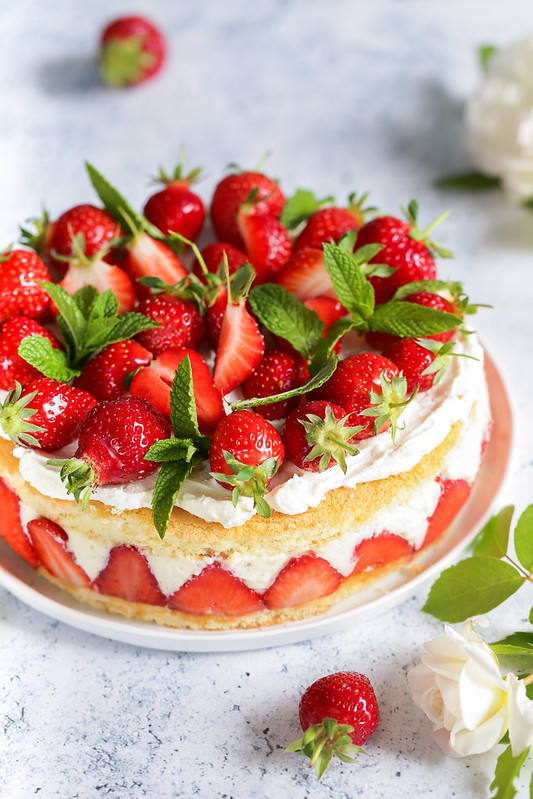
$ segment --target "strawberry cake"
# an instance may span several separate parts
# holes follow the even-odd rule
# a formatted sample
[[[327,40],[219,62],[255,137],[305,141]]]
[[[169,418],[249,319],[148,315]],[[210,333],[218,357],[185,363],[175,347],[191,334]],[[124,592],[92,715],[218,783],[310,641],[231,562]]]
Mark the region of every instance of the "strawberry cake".
[[[345,206],[321,203],[301,189],[287,200],[279,186],[260,171],[241,171],[224,177],[216,186],[209,209],[210,233],[206,231],[204,204],[192,187],[199,170],[185,174],[181,163],[139,214],[93,166],[87,171],[103,207],[80,204],[51,221],[48,215],[23,232],[23,247],[3,253],[0,263],[0,495],[6,517],[1,537],[23,560],[81,602],[114,613],[180,628],[216,630],[257,627],[307,618],[323,612],[387,571],[406,563],[443,534],[466,501],[477,476],[492,426],[482,347],[464,319],[473,312],[460,283],[439,280],[434,256],[450,256],[417,227],[417,204],[409,204],[405,220],[366,211],[354,194]]]

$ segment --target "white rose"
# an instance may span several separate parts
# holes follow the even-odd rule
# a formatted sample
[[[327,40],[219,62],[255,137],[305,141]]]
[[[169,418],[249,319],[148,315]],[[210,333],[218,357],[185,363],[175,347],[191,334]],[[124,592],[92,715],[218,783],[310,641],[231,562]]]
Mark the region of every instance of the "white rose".
[[[500,177],[505,190],[516,200],[520,201],[533,196],[533,35],[499,52],[491,59],[487,73],[479,90],[466,105],[466,125],[469,147],[477,167],[487,174]]]
[[[509,692],[508,709],[508,723],[509,735],[513,757],[517,757],[520,753],[533,744],[533,702],[526,696],[526,686],[523,680],[519,680],[514,674],[510,673],[506,677]]]
[[[466,623],[460,633],[446,625],[444,635],[423,645],[428,653],[422,656],[422,663],[411,670],[408,676],[409,686],[415,702],[426,714],[433,723],[432,737],[444,753],[453,757],[462,757],[487,751],[497,744],[508,728],[508,683],[500,675],[497,658],[488,646],[473,630],[471,623]]]

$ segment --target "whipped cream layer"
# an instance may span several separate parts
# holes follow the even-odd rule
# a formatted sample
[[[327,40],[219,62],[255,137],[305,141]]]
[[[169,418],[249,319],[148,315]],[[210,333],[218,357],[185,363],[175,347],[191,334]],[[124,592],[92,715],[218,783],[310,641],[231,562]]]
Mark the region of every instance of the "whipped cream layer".
[[[483,361],[483,350],[475,334],[470,334],[456,341],[454,352],[467,357],[452,357],[443,379],[429,391],[418,394],[402,413],[394,446],[389,430],[358,442],[359,455],[347,457],[347,471],[345,475],[337,464],[322,473],[304,472],[286,460],[272,483],[266,498],[273,510],[290,515],[304,513],[308,508],[318,506],[327,492],[343,486],[351,489],[360,483],[386,478],[409,470],[444,440],[456,422],[466,421],[474,405],[476,419],[470,420],[464,452],[446,466],[450,477],[473,482],[479,466],[479,452],[490,421],[490,410]],[[209,466],[206,462],[186,480],[175,505],[208,522],[218,522],[227,528],[243,525],[256,514],[251,498],[241,497],[235,508],[231,500],[231,493],[219,485],[209,474]],[[39,492],[52,498],[75,501],[61,482],[58,469],[47,464],[50,455],[24,447],[15,447],[14,454],[19,459],[21,476]],[[101,486],[93,491],[93,498],[107,505],[113,514],[150,506],[157,474],[144,479],[120,485]]]

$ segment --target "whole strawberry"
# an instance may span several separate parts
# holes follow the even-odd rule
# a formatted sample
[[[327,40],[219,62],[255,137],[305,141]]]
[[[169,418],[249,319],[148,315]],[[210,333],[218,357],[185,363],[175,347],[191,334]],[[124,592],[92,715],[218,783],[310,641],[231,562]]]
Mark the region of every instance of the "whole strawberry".
[[[450,352],[454,345],[450,342],[442,343],[431,338],[419,339],[405,338],[392,343],[386,350],[387,357],[395,363],[407,381],[407,391],[410,393],[414,391],[425,392],[440,381],[450,362],[450,355],[455,354]]]
[[[275,217],[257,214],[255,204],[245,203],[240,208],[237,215],[237,222],[247,255],[254,268],[256,283],[261,283],[275,281],[278,275],[289,259],[292,249],[289,234],[282,224]]]
[[[11,439],[18,443],[25,443],[48,452],[60,449],[73,441],[76,437],[87,414],[97,403],[96,399],[87,392],[56,380],[42,377],[32,381],[22,391],[16,390],[4,403],[0,412],[0,424]]]
[[[158,464],[143,457],[156,441],[170,437],[170,426],[160,413],[148,402],[137,397],[127,396],[96,405],[87,415],[81,427],[75,457],[68,460],[54,460],[49,463],[61,468],[61,478],[65,484],[68,492],[73,494],[76,500],[81,502],[84,509],[87,505],[93,488],[105,484],[120,484],[143,478],[156,471]]]
[[[302,385],[304,381],[302,372],[301,359],[297,352],[293,355],[279,350],[269,350],[263,357],[262,361],[250,377],[242,383],[242,389],[245,398],[251,398],[266,397],[284,392]],[[271,420],[280,419],[286,416],[295,406],[298,400],[297,397],[256,407],[256,412],[260,414],[265,418]]]
[[[230,244],[223,242],[215,242],[207,245],[202,249],[200,253],[203,263],[197,260],[194,265],[193,270],[197,277],[205,281],[204,266],[209,273],[215,274],[219,273],[223,274],[224,255],[227,259],[229,274],[233,275],[239,266],[241,266],[248,261],[247,255]]]
[[[0,389],[8,390],[14,389],[17,382],[23,386],[41,375],[39,371],[22,358],[18,351],[22,342],[31,336],[39,335],[47,339],[53,348],[60,349],[59,343],[51,333],[34,320],[19,315],[5,321],[0,327]]]
[[[14,316],[23,316],[34,319],[39,319],[46,313],[50,302],[48,294],[38,281],[50,281],[51,277],[44,263],[36,253],[28,250],[12,250],[0,254],[0,322]]]
[[[355,206],[351,208],[346,208],[333,206],[319,209],[312,213],[307,222],[305,227],[298,236],[294,244],[294,251],[307,247],[322,249],[323,243],[331,241],[337,242],[347,233],[355,229],[360,228],[363,222],[363,216],[361,210]]]
[[[209,457],[212,474],[223,487],[233,492],[233,502],[237,502],[239,496],[253,497],[255,507],[260,515],[268,518],[271,514],[271,509],[264,498],[268,485],[282,463],[284,456],[284,447],[281,438],[274,427],[260,415],[246,410],[232,412],[223,418],[216,429],[211,442]]]
[[[300,700],[299,709],[300,723],[305,736],[290,745],[286,751],[298,751],[310,758],[310,765],[314,765],[318,779],[322,776],[334,754],[344,762],[354,762],[352,755],[363,751],[360,746],[375,732],[379,722],[379,708],[373,688],[367,677],[355,672],[345,671],[328,675],[319,679],[306,689]]]
[[[158,323],[159,327],[143,331],[135,336],[140,344],[155,355],[159,355],[167,349],[196,348],[204,338],[205,332],[205,326],[203,318],[196,306],[188,300],[177,297],[162,294],[157,296],[152,296],[144,300],[139,304],[138,311]]]
[[[166,55],[165,40],[160,30],[151,22],[140,16],[126,16],[115,20],[107,26],[101,34],[99,56],[100,75],[105,83],[113,87],[135,86],[155,76],[163,66]]]
[[[252,199],[254,214],[262,216],[279,217],[285,203],[285,197],[277,183],[258,171],[239,171],[225,177],[217,184],[212,200],[210,212],[213,225],[218,239],[231,244],[241,250],[245,249],[243,239],[237,223],[237,215],[241,206]]]
[[[407,212],[407,221],[388,216],[375,218],[363,225],[358,232],[357,248],[374,243],[381,244],[383,249],[372,259],[372,263],[386,264],[396,271],[387,277],[372,276],[368,278],[374,287],[376,303],[383,303],[389,300],[400,286],[413,281],[436,279],[437,269],[432,253],[436,252],[444,257],[450,257],[450,253],[429,241],[429,234],[444,215],[437,220],[424,231],[420,231],[415,224],[418,210],[416,203],[412,201]]]
[[[200,170],[195,169],[187,175],[183,175],[183,165],[181,162],[170,177],[161,169],[159,178],[165,187],[152,195],[145,204],[144,211],[144,216],[166,235],[175,232],[192,241],[196,239],[202,228],[205,216],[205,210],[203,202],[199,196],[191,190],[190,185],[196,180]]]
[[[80,376],[74,382],[75,386],[91,393],[99,402],[118,398],[127,392],[125,378],[142,367],[148,366],[153,358],[152,353],[135,340],[130,339],[111,344],[102,350],[84,366]]]
[[[349,416],[344,409],[330,402],[317,400],[307,402],[290,412],[284,424],[282,435],[286,457],[301,469],[314,472],[323,471],[338,463],[343,471],[347,470],[345,455],[358,455],[358,450],[352,442],[361,430],[360,426],[349,426],[348,421]]]

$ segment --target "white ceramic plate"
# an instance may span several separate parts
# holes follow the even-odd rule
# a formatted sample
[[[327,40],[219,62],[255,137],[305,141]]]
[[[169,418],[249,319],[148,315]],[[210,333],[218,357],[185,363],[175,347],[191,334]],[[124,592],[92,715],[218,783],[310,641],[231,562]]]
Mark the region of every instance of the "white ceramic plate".
[[[241,651],[288,644],[350,628],[359,621],[366,620],[404,601],[454,560],[459,553],[472,539],[484,523],[509,471],[512,445],[512,413],[504,383],[493,361],[486,355],[486,367],[494,424],[493,432],[478,479],[470,497],[453,524],[442,538],[429,548],[420,552],[409,564],[386,575],[382,579],[317,617],[307,620],[253,630],[218,631],[191,631],[166,628],[150,622],[122,619],[80,604],[42,577],[13,553],[4,542],[0,540],[0,584],[31,607],[74,627],[105,637],[134,645],[163,650],[208,652],[225,651]]]

